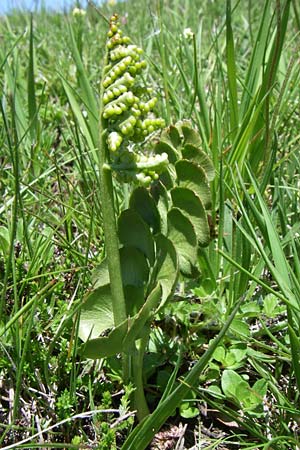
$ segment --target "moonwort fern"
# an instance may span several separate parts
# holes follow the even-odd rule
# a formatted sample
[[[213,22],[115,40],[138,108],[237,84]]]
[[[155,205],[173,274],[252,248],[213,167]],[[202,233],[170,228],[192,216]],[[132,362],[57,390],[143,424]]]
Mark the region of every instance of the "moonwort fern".
[[[141,58],[142,50],[131,43],[129,38],[122,34],[115,14],[111,19],[106,46],[106,59],[102,77],[100,97],[99,150],[100,181],[102,201],[103,224],[107,256],[93,274],[93,288],[88,293],[82,306],[78,333],[84,343],[81,350],[84,356],[95,359],[119,354],[123,355],[124,382],[132,381],[135,387],[134,407],[140,421],[149,413],[143,389],[143,358],[149,339],[151,323],[158,311],[162,311],[166,303],[171,301],[180,276],[194,277],[198,275],[197,262],[197,248],[209,243],[209,230],[206,212],[210,205],[210,193],[209,182],[214,178],[214,170],[210,158],[202,151],[200,137],[187,120],[168,127],[157,137],[165,123],[154,115],[153,109],[157,100],[151,96],[151,90],[142,84],[140,75],[146,64]],[[120,183],[127,182],[132,184],[128,208],[122,211],[118,218],[114,204],[114,194],[113,173]]]
[[[107,50],[107,58],[102,81],[102,97],[103,105],[102,118],[107,135],[107,144],[109,151],[110,167],[124,181],[130,181],[134,180],[145,185],[149,185],[153,179],[158,179],[158,174],[168,165],[167,153],[150,156],[141,152],[137,144],[144,141],[151,133],[164,127],[164,120],[155,116],[152,111],[157,102],[157,97],[151,95],[151,88],[146,88],[139,83],[141,73],[147,66],[146,61],[141,59],[142,49],[132,44],[128,36],[124,36],[119,28],[116,14],[111,19],[106,46]]]

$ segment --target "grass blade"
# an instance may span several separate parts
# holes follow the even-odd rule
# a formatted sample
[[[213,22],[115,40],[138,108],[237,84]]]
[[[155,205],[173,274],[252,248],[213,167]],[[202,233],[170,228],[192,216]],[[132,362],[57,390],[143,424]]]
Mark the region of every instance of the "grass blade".
[[[73,31],[71,25],[69,25],[69,30],[71,49],[73,58],[75,62],[78,74],[78,79],[81,90],[82,99],[87,109],[87,111],[89,128],[93,141],[95,147],[98,139],[98,107],[95,94],[88,79],[86,72],[77,47],[76,42]]]
[[[239,124],[238,112],[237,89],[236,67],[235,64],[235,55],[233,35],[231,24],[231,0],[227,0],[226,5],[226,55],[227,67],[228,81],[230,101],[229,100],[230,116],[231,132],[234,136],[237,132]]]
[[[85,138],[89,148],[92,150],[95,162],[97,162],[97,154],[95,149],[96,145],[95,140],[94,142],[94,137],[91,133],[91,131],[82,112],[79,104],[76,99],[75,95],[74,90],[66,80],[61,76],[63,85],[74,115],[77,121],[82,133]]]
[[[288,323],[288,328],[290,340],[291,347],[292,363],[297,385],[299,391],[300,389],[300,340],[292,326]]]
[[[37,110],[35,90],[35,82],[34,63],[34,59],[33,36],[33,18],[31,15],[30,30],[29,52],[28,75],[27,86],[28,108],[28,112],[30,127],[30,132],[31,138],[33,141],[36,137],[37,125]]]

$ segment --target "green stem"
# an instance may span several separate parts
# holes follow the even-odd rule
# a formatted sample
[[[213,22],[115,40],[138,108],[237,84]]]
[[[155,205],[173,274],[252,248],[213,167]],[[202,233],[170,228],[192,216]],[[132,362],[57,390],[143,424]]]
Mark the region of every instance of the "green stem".
[[[107,130],[107,125],[106,121],[103,117],[103,86],[102,81],[105,75],[105,67],[107,63],[107,56],[106,54],[101,78],[100,99],[100,103],[99,112],[100,116],[99,125],[98,144],[99,180],[101,199],[101,203],[103,226],[110,281],[112,301],[112,306],[115,326],[117,326],[127,319],[126,306],[123,288],[119,249],[119,242],[116,223],[116,212],[114,204],[114,194],[112,176],[112,172],[106,168],[110,161],[109,156],[109,151],[106,140]],[[123,354],[123,381],[126,385],[130,380],[130,372],[129,355]]]
[[[125,300],[123,289],[121,270],[119,251],[119,242],[117,232],[115,212],[114,201],[114,195],[112,177],[111,171],[106,168],[109,163],[109,153],[106,141],[107,128],[106,121],[103,117],[102,113],[103,109],[103,90],[102,81],[104,77],[106,62],[105,62],[101,80],[100,101],[99,141],[99,147],[98,157],[99,161],[100,181],[101,205],[102,209],[103,227],[110,280],[112,299],[112,304],[115,327],[127,319]]]
[[[143,338],[136,341],[134,354],[132,358],[132,367],[135,390],[134,393],[134,408],[137,412],[137,417],[140,423],[150,413],[145,396],[144,390],[143,379],[143,361],[145,352],[145,348],[148,342],[149,338],[149,333],[145,333],[147,334]]]

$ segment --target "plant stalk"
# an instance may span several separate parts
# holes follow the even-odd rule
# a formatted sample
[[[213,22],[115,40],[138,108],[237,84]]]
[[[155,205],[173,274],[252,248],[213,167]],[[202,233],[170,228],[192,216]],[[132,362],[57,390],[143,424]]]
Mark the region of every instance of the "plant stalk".
[[[113,315],[115,328],[127,319],[126,306],[123,288],[119,249],[119,241],[117,231],[113,184],[111,171],[107,167],[109,160],[109,151],[106,140],[107,130],[107,126],[106,121],[103,117],[103,81],[105,73],[105,67],[107,63],[107,54],[106,54],[102,71],[100,93],[98,143],[99,179],[101,201],[102,219],[106,250],[111,290]],[[127,354],[123,354],[123,381],[126,385],[130,380],[130,356]]]
[[[146,416],[150,414],[147,402],[145,397],[143,379],[143,362],[145,351],[149,338],[149,333],[145,333],[147,335],[135,342],[134,355],[132,358],[132,364],[134,384],[135,389],[134,394],[134,408],[137,412],[137,417],[140,423]]]
[[[112,304],[115,327],[127,319],[125,299],[123,289],[119,251],[119,242],[117,232],[115,212],[113,184],[111,171],[106,167],[109,162],[109,153],[106,141],[106,121],[103,117],[103,89],[102,82],[104,75],[107,57],[106,55],[101,79],[100,100],[99,112],[100,112],[98,144],[98,151],[100,186],[102,216],[103,220],[103,227],[110,280],[112,299]]]

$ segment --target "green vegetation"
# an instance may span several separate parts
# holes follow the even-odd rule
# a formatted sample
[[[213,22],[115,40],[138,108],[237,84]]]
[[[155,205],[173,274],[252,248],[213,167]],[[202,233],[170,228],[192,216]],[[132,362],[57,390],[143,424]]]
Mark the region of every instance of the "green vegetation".
[[[75,9],[66,15],[42,10],[31,15],[16,11],[0,19],[0,84],[1,88],[0,141],[0,376],[0,448],[142,449],[171,448],[299,449],[300,339],[300,225],[298,207],[300,184],[299,68],[300,10],[295,0],[236,1],[125,1]]]

